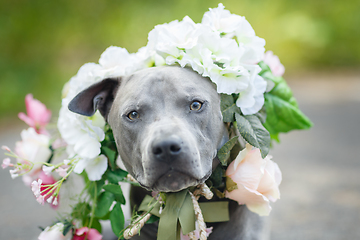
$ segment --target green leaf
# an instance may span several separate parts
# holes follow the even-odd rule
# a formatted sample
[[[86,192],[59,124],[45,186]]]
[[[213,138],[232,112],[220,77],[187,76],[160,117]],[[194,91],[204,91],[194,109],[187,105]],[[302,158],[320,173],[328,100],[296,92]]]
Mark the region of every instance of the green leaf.
[[[111,193],[115,195],[115,199],[116,201],[122,203],[120,204],[125,204],[126,202],[120,185],[110,184],[103,186],[103,189],[106,191]]]
[[[239,188],[238,187],[236,183],[229,177],[226,177],[226,189],[229,193],[230,192],[234,190]]]
[[[92,220],[92,223],[90,227],[88,228],[93,228],[99,231],[100,234],[102,231],[102,227],[100,222],[99,219],[95,218]]]
[[[73,225],[72,223],[66,220],[62,223],[64,224],[63,233],[62,233],[64,237],[71,229],[72,229]]]
[[[221,110],[223,117],[223,121],[226,122],[233,122],[234,120],[234,114],[236,113],[240,113],[240,111],[239,107],[236,106],[234,97],[231,95],[224,94],[220,94],[221,100]]]
[[[262,158],[265,158],[269,151],[270,145],[270,135],[268,131],[262,124],[259,118],[254,115],[250,115],[242,116],[236,113],[235,116],[237,124],[238,129],[242,137],[250,144],[255,147],[260,149]]]
[[[110,181],[108,182],[115,184],[119,184],[117,183],[123,181],[126,176],[127,176],[128,172],[124,170],[120,169],[116,169],[118,170],[112,171],[108,170],[106,173],[106,178]]]
[[[151,216],[147,222],[145,223],[149,224],[153,223],[159,220],[160,218],[154,215],[151,215]]]
[[[102,153],[106,155],[109,161],[111,169],[114,170],[116,167],[116,163],[115,163],[117,155],[117,152],[105,146],[101,147],[101,149]]]
[[[212,187],[216,188],[220,187],[223,183],[223,170],[221,166],[222,165],[218,165],[212,173],[210,177],[209,178],[210,182],[211,180],[212,186]]]
[[[311,121],[301,112],[289,86],[287,84],[284,78],[280,77],[275,77],[271,72],[269,67],[265,63],[261,62],[259,64],[262,69],[259,75],[266,79],[274,82],[275,84],[274,88],[268,93],[264,93],[265,99],[265,105],[267,115],[265,124],[263,123],[266,128],[270,133],[271,139],[279,141],[278,137],[279,133],[284,132],[288,132],[295,129],[308,129],[313,125]]]
[[[105,216],[101,217],[100,217],[97,219],[104,220],[108,220],[110,216],[110,210]]]
[[[303,114],[297,106],[295,99],[292,96],[288,101],[274,94],[270,93],[265,94],[265,104],[267,111],[267,117],[266,121],[264,125],[269,131],[271,135],[276,136],[281,132],[288,132],[295,129],[309,129],[313,125],[311,121]]]
[[[102,179],[98,181],[89,181],[89,184],[88,191],[91,197],[94,198],[95,190],[95,184],[96,186],[96,193],[98,197],[101,192],[102,186],[104,185],[105,181]]]
[[[234,147],[237,142],[238,138],[239,137],[235,136],[222,146],[219,150],[217,154],[218,158],[222,164],[223,166],[227,166],[227,160],[228,160],[230,156],[230,152],[233,147]]]
[[[75,207],[74,206],[71,213],[71,217],[77,219],[83,219],[85,217],[89,216],[89,215],[91,211],[91,206],[86,202],[80,202],[76,204]]]
[[[115,201],[115,197],[114,194],[104,191],[106,192],[102,192],[98,198],[96,205],[95,212],[95,216],[99,218],[103,217],[104,216],[108,213],[109,209],[114,201]]]
[[[124,225],[125,221],[123,212],[120,203],[116,203],[110,214],[110,219],[112,230],[117,237],[120,237],[124,228]]]

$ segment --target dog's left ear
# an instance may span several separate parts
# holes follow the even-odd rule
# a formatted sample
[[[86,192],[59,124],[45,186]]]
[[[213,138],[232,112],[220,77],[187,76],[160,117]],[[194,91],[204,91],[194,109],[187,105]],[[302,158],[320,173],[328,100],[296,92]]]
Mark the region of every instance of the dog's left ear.
[[[119,86],[121,78],[109,78],[102,81],[92,85],[86,89],[82,91],[72,99],[68,106],[69,110],[76,113],[87,116],[91,116],[95,114],[96,110],[99,110],[106,120],[109,112]]]

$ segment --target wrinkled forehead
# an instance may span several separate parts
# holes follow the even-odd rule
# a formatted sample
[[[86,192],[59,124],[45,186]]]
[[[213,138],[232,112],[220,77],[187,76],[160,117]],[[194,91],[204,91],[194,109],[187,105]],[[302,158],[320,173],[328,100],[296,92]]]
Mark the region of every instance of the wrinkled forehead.
[[[179,97],[191,98],[196,97],[209,98],[218,97],[214,86],[209,79],[202,77],[197,73],[191,70],[178,67],[168,67],[149,68],[138,72],[128,77],[121,85],[120,90],[119,88],[121,102],[132,99],[140,101],[150,101],[156,98],[171,98],[175,99]]]

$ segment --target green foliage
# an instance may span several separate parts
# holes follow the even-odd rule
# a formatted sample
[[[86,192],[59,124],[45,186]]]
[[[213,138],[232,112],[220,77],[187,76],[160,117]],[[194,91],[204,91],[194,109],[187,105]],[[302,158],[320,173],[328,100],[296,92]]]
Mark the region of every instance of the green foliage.
[[[117,237],[120,237],[123,230],[125,221],[123,212],[120,203],[116,203],[110,214],[110,218],[112,230]]]
[[[151,216],[147,222],[145,223],[149,224],[159,221],[160,218],[154,215],[151,215]]]
[[[101,189],[102,187],[105,183],[106,182],[102,179],[98,181],[89,181],[88,179],[89,183],[88,181],[89,186],[87,190],[88,190],[89,194],[92,197],[90,198],[94,198],[95,197],[95,193],[98,197],[101,192]]]
[[[207,179],[206,184],[211,188],[217,188],[222,187],[223,183],[223,178],[225,170],[224,171],[223,167],[219,164],[212,173],[208,180]]]
[[[232,95],[222,94],[220,94],[221,100],[221,110],[224,122],[232,122],[235,120],[234,115],[235,113],[239,113],[240,115],[240,111],[239,107],[236,106],[235,99]]]
[[[77,219],[82,219],[89,216],[91,212],[91,206],[86,202],[78,202],[73,208],[71,213],[71,217]]]
[[[260,149],[262,158],[265,158],[269,151],[270,147],[270,135],[266,128],[263,126],[260,120],[257,116],[253,115],[249,115],[243,116],[236,113],[235,116],[236,121],[238,130],[239,130],[241,136],[250,144],[255,147]]]
[[[73,225],[70,221],[64,220],[66,221],[63,221],[64,226],[62,234],[63,234],[64,237],[73,227]]]
[[[123,181],[126,176],[127,176],[128,172],[124,170],[120,169],[117,169],[113,171],[110,171],[109,169],[104,173],[105,177],[109,182],[115,184],[119,184],[117,183]]]
[[[272,139],[279,141],[278,134],[282,132],[288,132],[292,130],[299,129],[306,129],[310,128],[313,124],[299,109],[295,98],[294,98],[291,90],[287,84],[284,78],[280,77],[275,77],[271,72],[268,66],[263,63],[259,63],[263,70],[260,74],[264,78],[274,82],[275,84],[274,88],[268,93],[265,93],[265,105],[267,116],[264,125],[270,133]]]
[[[89,226],[89,228],[93,228],[99,231],[100,234],[102,231],[102,226],[99,220],[100,219],[94,218],[92,222],[91,226]]]
[[[111,193],[106,191],[100,194],[97,200],[95,211],[95,217],[101,217],[105,216],[108,212],[112,204],[115,200],[115,196]]]
[[[116,162],[117,152],[105,146],[102,146],[101,148],[101,152],[105,155],[107,156],[109,163],[110,166],[113,171],[116,167]]]
[[[115,200],[120,203],[123,204],[127,203],[126,202],[120,185],[110,184],[106,184],[108,185],[103,186],[103,189],[107,192],[111,193],[115,196]]]
[[[228,160],[230,156],[230,152],[237,142],[238,138],[238,136],[235,136],[223,145],[218,151],[217,156],[223,166],[227,166],[228,164]]]

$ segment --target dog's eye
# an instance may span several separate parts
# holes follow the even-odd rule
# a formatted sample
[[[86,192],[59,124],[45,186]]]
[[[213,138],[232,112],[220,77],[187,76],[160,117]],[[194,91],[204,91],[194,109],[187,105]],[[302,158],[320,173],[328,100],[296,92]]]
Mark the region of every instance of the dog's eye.
[[[201,109],[202,105],[202,103],[198,101],[193,101],[190,106],[190,110],[195,111],[197,111]]]
[[[135,111],[130,112],[127,116],[130,120],[134,120],[138,118],[139,118],[139,113]]]

